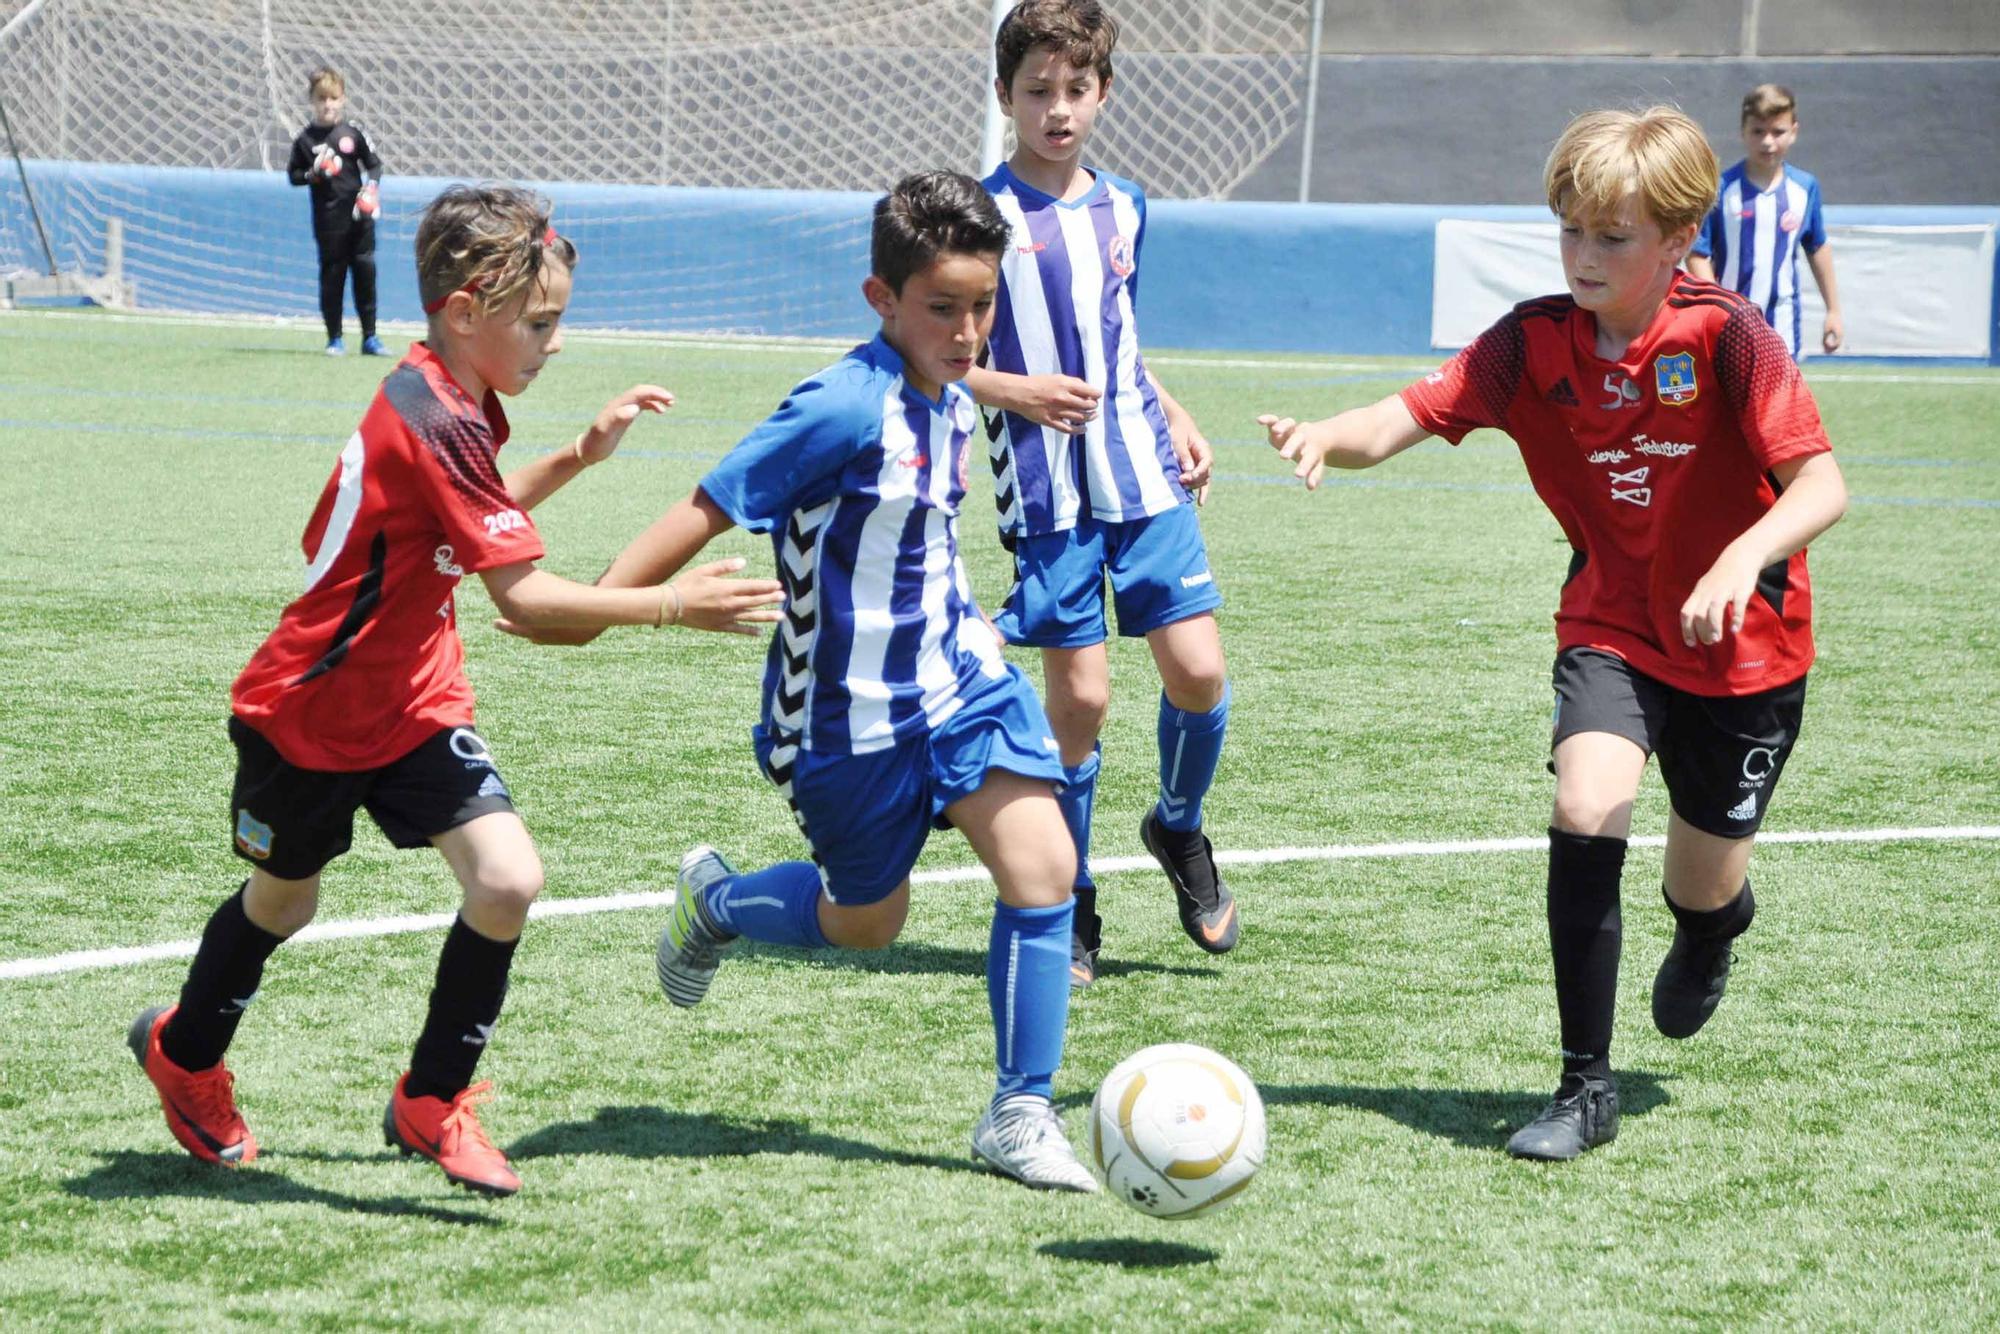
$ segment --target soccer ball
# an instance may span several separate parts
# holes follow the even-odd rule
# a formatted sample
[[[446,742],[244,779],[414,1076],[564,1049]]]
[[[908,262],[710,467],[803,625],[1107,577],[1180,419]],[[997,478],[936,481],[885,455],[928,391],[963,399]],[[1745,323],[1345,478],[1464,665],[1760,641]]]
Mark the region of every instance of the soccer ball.
[[[1261,1165],[1267,1142],[1262,1100],[1254,1084],[1238,1066],[1211,1050],[1194,1044],[1162,1044],[1143,1049],[1120,1063],[1101,1083],[1091,1108],[1091,1147],[1097,1168],[1111,1193],[1140,1211],[1159,1218],[1190,1218],[1222,1208],[1241,1193]]]

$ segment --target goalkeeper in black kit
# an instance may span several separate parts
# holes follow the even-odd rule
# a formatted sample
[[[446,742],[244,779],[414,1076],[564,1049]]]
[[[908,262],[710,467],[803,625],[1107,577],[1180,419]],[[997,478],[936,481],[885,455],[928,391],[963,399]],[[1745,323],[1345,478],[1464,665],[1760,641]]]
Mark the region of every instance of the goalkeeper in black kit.
[[[309,95],[315,116],[294,141],[287,175],[294,186],[310,186],[314,234],[318,252],[320,305],[327,333],[326,355],[343,356],[343,290],[351,270],[355,308],[362,334],[363,355],[386,355],[386,349],[375,333],[376,313],[375,221],[380,209],[378,194],[383,165],[361,127],[345,118],[345,87],[341,74],[323,66],[309,75]]]

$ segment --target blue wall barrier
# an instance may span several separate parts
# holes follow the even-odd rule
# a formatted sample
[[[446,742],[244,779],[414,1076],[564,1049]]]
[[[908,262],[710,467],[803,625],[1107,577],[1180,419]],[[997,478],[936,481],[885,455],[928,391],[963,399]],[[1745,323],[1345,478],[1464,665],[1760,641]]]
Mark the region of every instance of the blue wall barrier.
[[[1158,201],[1151,206],[1142,272],[1141,317],[1148,346],[1353,354],[1429,355],[1434,225],[1442,217],[1543,221],[1541,208]],[[863,337],[873,323],[857,292],[866,271],[870,194],[680,189],[640,186],[555,184],[539,186],[556,201],[557,225],[584,250],[570,317],[575,324],[693,333]],[[316,265],[305,192],[275,173],[32,161],[29,172],[60,259],[94,273],[102,270],[104,219],[125,221],[125,269],[143,307],[310,317],[317,309]],[[377,231],[381,314],[387,320],[420,320],[412,251],[418,212],[449,181],[390,175],[383,184],[384,218]],[[1867,207],[1829,208],[1833,224],[2000,223],[2000,207]],[[0,255],[33,263],[39,252],[15,182],[0,182]],[[1993,311],[1998,274],[1986,292],[1966,295]]]

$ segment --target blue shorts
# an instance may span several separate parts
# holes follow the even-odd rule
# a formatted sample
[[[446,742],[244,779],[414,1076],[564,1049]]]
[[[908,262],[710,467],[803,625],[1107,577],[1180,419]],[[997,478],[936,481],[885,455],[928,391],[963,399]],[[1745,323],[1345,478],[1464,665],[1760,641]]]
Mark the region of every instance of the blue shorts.
[[[981,788],[989,770],[1000,769],[1062,786],[1065,771],[1040,699],[1019,669],[1008,663],[1005,676],[975,685],[956,712],[930,734],[914,737],[885,750],[861,754],[824,754],[800,749],[792,766],[790,802],[812,847],[829,897],[838,904],[861,905],[883,900],[908,877],[932,829],[948,827],[944,809]],[[761,726],[752,732],[759,766],[773,782],[783,785],[771,769],[772,738]]]
[[[1221,606],[1193,505],[1184,504],[1150,517],[1114,523],[1084,517],[1069,531],[1020,538],[1015,548],[1016,584],[994,622],[1008,643],[1044,648],[1078,648],[1105,641],[1104,580],[1109,574],[1120,635],[1138,637]]]

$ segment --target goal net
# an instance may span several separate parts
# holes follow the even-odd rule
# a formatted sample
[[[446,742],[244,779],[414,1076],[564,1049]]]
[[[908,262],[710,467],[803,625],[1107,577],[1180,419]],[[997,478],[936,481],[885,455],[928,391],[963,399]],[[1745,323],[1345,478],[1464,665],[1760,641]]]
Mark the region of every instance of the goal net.
[[[50,238],[65,266],[101,269],[107,224],[122,226],[124,274],[145,306],[310,315],[316,292],[304,191],[288,192],[282,176],[291,140],[307,118],[306,73],[324,63],[346,76],[349,118],[365,125],[389,172],[379,236],[385,317],[408,316],[399,282],[420,206],[445,180],[500,178],[542,184],[558,201],[559,223],[584,248],[586,272],[575,315],[583,323],[754,333],[818,332],[819,305],[849,307],[866,259],[865,201],[802,192],[878,192],[906,171],[930,166],[976,171],[989,101],[990,10],[986,0],[353,0],[336,6],[295,0],[0,0],[0,87]],[[1090,156],[1161,198],[1228,198],[1298,129],[1304,111],[1311,0],[1125,0],[1115,90]],[[11,161],[0,179],[0,271],[41,266],[40,245]],[[775,312],[767,287],[780,280],[814,283]]]

